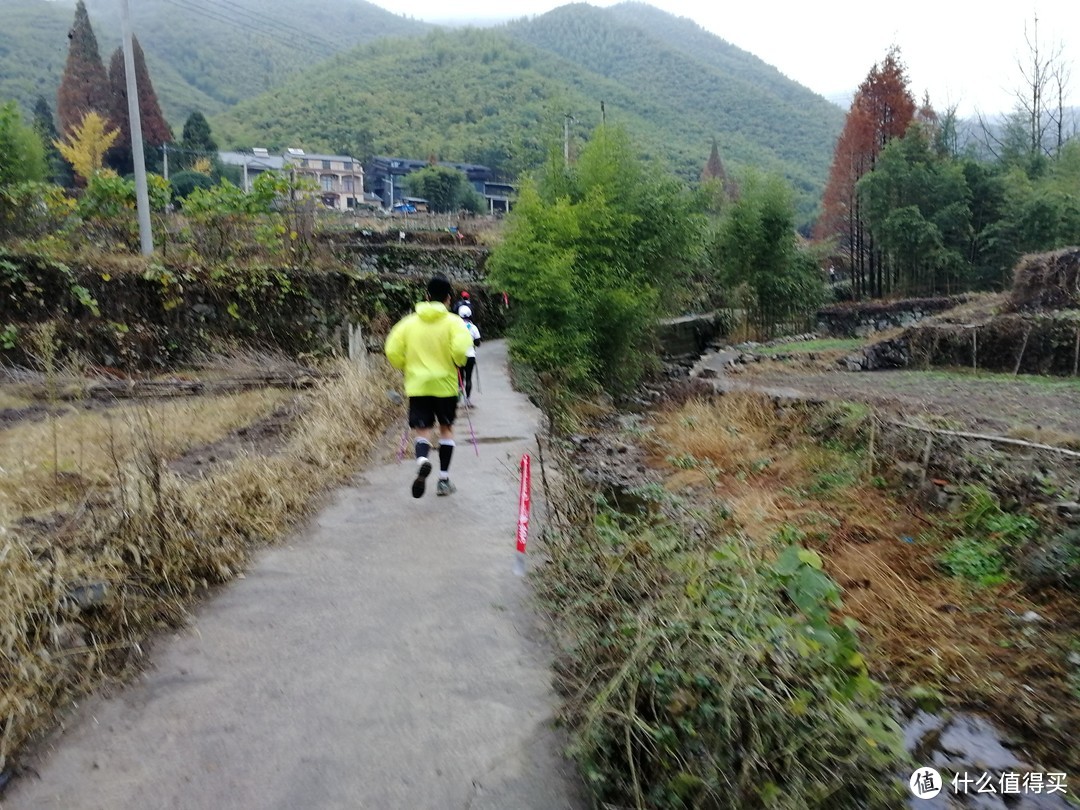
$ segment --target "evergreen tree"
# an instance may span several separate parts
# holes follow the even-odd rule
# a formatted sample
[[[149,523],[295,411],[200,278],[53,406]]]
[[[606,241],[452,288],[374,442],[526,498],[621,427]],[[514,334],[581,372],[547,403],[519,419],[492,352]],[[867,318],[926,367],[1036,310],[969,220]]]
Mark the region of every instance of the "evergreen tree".
[[[709,157],[700,175],[700,182],[705,193],[709,210],[716,212],[722,210],[725,204],[737,196],[737,185],[727,172],[720,157],[717,140],[713,138]]]
[[[411,173],[407,179],[408,186],[413,195],[427,200],[432,212],[452,212],[460,210],[472,195],[473,189],[464,173],[454,168],[440,165],[436,163]]]
[[[507,290],[517,303],[515,322],[511,330],[511,352],[537,370],[551,398],[599,386],[616,395],[633,389],[650,365],[652,331],[658,318],[676,309],[678,292],[700,250],[704,219],[694,208],[694,198],[680,182],[639,161],[624,130],[602,126],[596,130],[574,167],[567,167],[560,150],[553,153],[539,180],[524,182],[504,239],[489,259],[489,279],[497,288]]]
[[[70,166],[63,158],[54,143],[59,137],[55,124],[51,108],[44,96],[39,96],[34,106],[33,114],[34,118],[33,125],[43,144],[47,166],[47,177],[59,186],[69,187],[73,185],[74,177]]]
[[[701,175],[701,181],[705,182],[709,180],[717,180],[726,185],[727,179],[727,175],[721,160],[719,153],[717,141],[713,137],[712,142],[710,155]]]
[[[198,111],[194,111],[189,116],[183,127],[181,145],[182,151],[178,162],[181,168],[191,168],[198,159],[203,158],[209,159],[215,167],[219,161],[217,152],[218,146],[211,133],[211,129],[204,115]]]
[[[137,39],[133,37],[133,52],[145,157],[148,169],[158,171],[162,162],[160,151],[161,145],[172,141],[172,134],[162,112],[148,72],[143,51]],[[112,98],[114,106],[112,119],[119,129],[120,134],[109,156],[109,162],[120,174],[127,175],[134,170],[126,81],[126,73],[123,49],[119,47],[113,54],[110,62],[109,77]]]
[[[720,280],[727,289],[741,288],[745,293],[740,304],[748,321],[762,338],[772,338],[781,324],[801,321],[816,310],[823,296],[823,287],[817,263],[812,254],[799,246],[795,225],[795,214],[792,187],[777,175],[748,170],[743,177],[739,198],[730,206],[721,222],[712,249]]]
[[[99,52],[97,42],[83,0],[78,0],[73,27],[68,35],[70,40],[68,56],[58,93],[57,114],[61,136],[66,136],[74,128],[81,125],[86,115],[93,111],[106,118],[111,119],[112,106],[110,102],[108,78]]]

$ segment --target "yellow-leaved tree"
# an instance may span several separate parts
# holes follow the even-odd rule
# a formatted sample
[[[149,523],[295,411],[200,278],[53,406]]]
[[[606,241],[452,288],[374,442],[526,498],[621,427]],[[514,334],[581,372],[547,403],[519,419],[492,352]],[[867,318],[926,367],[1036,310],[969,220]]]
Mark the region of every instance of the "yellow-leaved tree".
[[[197,172],[208,175],[212,174],[213,168],[210,158],[202,157],[196,159],[192,166],[191,170]]]
[[[55,140],[54,144],[61,154],[72,166],[76,174],[85,182],[101,170],[105,154],[119,136],[119,129],[108,129],[107,121],[95,111],[90,111],[84,117],[81,124],[72,128],[65,141]]]

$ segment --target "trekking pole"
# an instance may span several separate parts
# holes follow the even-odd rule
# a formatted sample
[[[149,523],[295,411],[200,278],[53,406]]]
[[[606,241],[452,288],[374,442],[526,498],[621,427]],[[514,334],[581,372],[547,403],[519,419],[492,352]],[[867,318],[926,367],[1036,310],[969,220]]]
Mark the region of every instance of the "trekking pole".
[[[409,427],[408,424],[408,417],[406,416],[406,423],[403,430],[401,442],[397,454],[397,462],[400,463],[403,459],[407,448]],[[393,390],[388,390],[386,393],[391,402],[396,405],[404,404],[404,400],[398,392]]]
[[[465,404],[465,410],[469,427],[471,441],[474,447],[475,454],[479,457],[478,443],[475,434],[471,420],[471,410],[468,399],[465,395],[461,370],[459,369],[458,375],[459,383],[459,392]]]
[[[474,365],[474,372],[476,373],[476,377],[478,393],[482,394],[482,387],[480,377],[479,369],[479,365],[478,360]]]

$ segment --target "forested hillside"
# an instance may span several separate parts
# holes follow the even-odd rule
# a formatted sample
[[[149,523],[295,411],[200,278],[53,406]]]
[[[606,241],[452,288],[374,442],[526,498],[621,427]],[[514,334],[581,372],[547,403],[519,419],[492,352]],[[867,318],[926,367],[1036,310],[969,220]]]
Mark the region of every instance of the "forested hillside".
[[[580,4],[492,29],[439,30],[420,40],[386,40],[346,54],[216,118],[212,125],[223,142],[242,147],[348,149],[355,154],[385,153],[485,163],[508,175],[538,163],[546,147],[561,143],[565,113],[574,116],[572,133],[578,139],[601,123],[601,101],[608,121],[623,124],[647,157],[658,159],[686,179],[696,179],[707,159],[712,138],[717,137],[724,160],[736,166],[752,164],[785,174],[797,188],[801,213],[808,218],[822,188],[843,112],[755,58],[685,21],[639,5],[603,10]]]
[[[145,51],[152,78],[167,117],[177,132],[191,110],[214,114],[243,98],[256,95],[340,51],[381,37],[421,34],[432,26],[395,15],[362,0],[305,0],[301,9],[283,0],[142,0],[131,4],[133,27]],[[3,0],[0,4],[0,98],[14,98],[29,110],[38,94],[53,104],[67,53],[67,36],[74,14],[74,3],[66,0]],[[121,42],[119,4],[113,0],[85,0],[104,61]]]
[[[686,20],[637,2],[603,9],[580,3],[492,28],[445,29],[397,16],[361,0],[307,0],[301,8],[275,0],[142,0],[132,5],[133,21],[162,107],[176,134],[191,110],[209,115],[221,146],[282,148],[293,146],[366,156],[377,152],[483,163],[510,177],[539,163],[546,148],[561,147],[565,116],[572,116],[572,142],[579,143],[602,120],[601,103],[608,121],[623,124],[643,153],[688,180],[699,177],[714,137],[729,168],[752,165],[786,175],[797,191],[801,220],[809,220],[817,204],[844,112],[756,58]],[[54,106],[73,14],[72,0],[4,0],[0,7],[0,98],[16,98],[28,111],[39,94]],[[119,5],[113,0],[85,0],[104,62],[120,42]]]
[[[725,159],[783,171],[800,192],[819,192],[831,157],[831,145],[843,123],[843,111],[782,74],[753,55],[739,49],[691,22],[640,3],[625,3],[605,10],[582,4],[564,6],[532,20],[513,23],[507,28],[516,38],[552,52],[633,90],[643,113],[656,123],[682,132],[688,143],[672,145],[671,159],[679,172],[700,171],[702,143],[716,135]]]

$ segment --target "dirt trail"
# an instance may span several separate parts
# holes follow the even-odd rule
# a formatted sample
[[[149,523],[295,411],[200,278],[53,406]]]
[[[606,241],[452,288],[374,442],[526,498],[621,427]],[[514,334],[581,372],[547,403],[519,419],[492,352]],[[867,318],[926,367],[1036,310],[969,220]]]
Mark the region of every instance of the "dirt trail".
[[[1033,440],[1039,432],[1080,433],[1080,384],[1067,378],[1034,378],[1024,375],[1013,378],[998,374],[983,376],[944,373],[939,371],[897,371],[853,372],[821,368],[826,362],[765,361],[742,367],[735,377],[723,375],[731,353],[718,352],[704,356],[699,363],[700,367],[712,369],[718,376],[717,384],[818,398],[858,400],[880,406],[899,409],[908,414],[926,414],[946,418],[960,425],[1004,434],[1020,427],[1030,429]]]
[[[472,417],[480,454],[470,444],[467,420],[460,420],[452,474],[459,491],[449,498],[435,497],[433,477],[424,499],[411,499],[412,461],[395,461],[401,433],[388,437],[380,457],[287,545],[261,553],[244,579],[224,588],[197,612],[190,629],[160,642],[144,677],[112,698],[93,698],[72,712],[63,731],[48,740],[0,804],[8,810],[27,808],[207,808],[459,808],[511,810],[515,808],[584,808],[586,803],[573,767],[560,753],[562,740],[551,728],[556,699],[550,687],[549,657],[529,603],[527,581],[512,576],[520,456],[531,448],[540,414],[508,385],[504,345],[497,341],[484,344],[480,360],[483,389]]]

